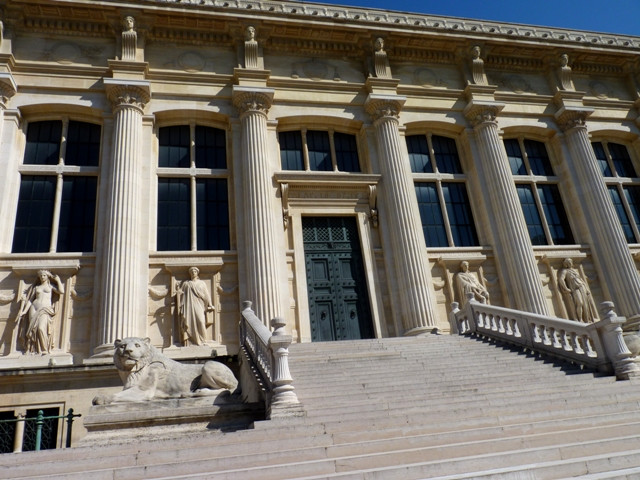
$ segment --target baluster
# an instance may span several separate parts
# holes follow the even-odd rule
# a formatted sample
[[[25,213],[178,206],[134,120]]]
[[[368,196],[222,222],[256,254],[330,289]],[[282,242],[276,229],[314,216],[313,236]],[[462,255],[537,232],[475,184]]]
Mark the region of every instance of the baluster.
[[[514,331],[512,327],[513,321],[513,319],[509,318],[505,319],[506,333],[508,336],[512,336],[514,335]]]
[[[552,344],[550,336],[549,327],[542,325],[543,340],[543,344],[546,345],[550,345]]]
[[[553,327],[549,330],[551,330],[551,334],[552,344],[554,348],[560,349],[563,347],[560,341],[560,335],[558,331],[554,328]]]
[[[503,317],[499,316],[498,317],[498,332],[503,334],[506,332],[505,325],[505,320]]]
[[[536,324],[532,323],[531,325],[533,337],[533,342],[536,343],[541,343],[542,341],[539,330],[539,326]]]
[[[593,343],[588,335],[584,335],[582,336],[587,354],[587,356],[595,358],[597,357],[597,353],[593,347]]]
[[[269,340],[270,347],[273,357],[272,377],[273,391],[272,404],[295,404],[300,403],[294,390],[293,381],[289,370],[288,359],[288,348],[292,340],[291,336],[285,334],[285,328],[286,322],[281,318],[273,318],[271,324],[274,328],[273,334]]]
[[[576,332],[572,332],[571,335],[572,342],[574,350],[576,353],[581,355],[585,354],[582,343],[583,343],[581,338]]]
[[[520,331],[517,319],[516,320],[515,318],[510,320],[512,323],[512,329],[514,337],[520,338],[522,335]]]

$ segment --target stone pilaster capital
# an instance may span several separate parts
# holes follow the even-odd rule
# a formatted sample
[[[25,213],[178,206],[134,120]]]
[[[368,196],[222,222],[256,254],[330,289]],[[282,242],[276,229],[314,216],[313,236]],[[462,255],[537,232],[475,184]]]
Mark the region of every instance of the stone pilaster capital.
[[[401,109],[406,101],[406,97],[400,96],[390,96],[375,94],[370,94],[365,102],[365,110],[372,118],[374,122],[384,118],[397,120]]]
[[[235,85],[234,84],[232,98],[233,104],[241,116],[247,113],[254,112],[266,115],[273,102],[274,90],[272,89],[261,87],[247,87]]]
[[[125,107],[132,107],[138,109],[141,113],[146,105],[150,100],[150,85],[149,81],[131,80],[104,79],[107,96],[111,102],[114,110]]]
[[[11,73],[5,72],[0,72],[0,102],[1,106],[5,106],[9,99],[15,95],[17,91],[17,86],[15,81]]]
[[[495,124],[497,121],[497,117],[504,107],[504,104],[495,102],[470,100],[463,112],[465,116],[470,123],[474,127],[484,124]]]
[[[580,127],[586,128],[586,120],[595,110],[582,108],[579,109],[567,107],[561,107],[555,114],[556,122],[562,132],[566,132],[572,129]]]

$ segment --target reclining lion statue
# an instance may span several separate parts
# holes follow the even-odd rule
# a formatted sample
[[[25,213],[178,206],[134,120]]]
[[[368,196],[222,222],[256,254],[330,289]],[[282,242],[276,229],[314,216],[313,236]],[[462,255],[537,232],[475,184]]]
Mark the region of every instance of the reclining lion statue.
[[[203,365],[182,364],[165,356],[152,346],[149,338],[132,337],[115,341],[114,363],[124,384],[123,390],[113,395],[98,395],[93,400],[93,405],[102,405],[117,402],[138,402],[156,399],[212,395],[218,394],[225,390],[233,391],[238,387],[238,382],[231,370],[220,362],[208,361]]]

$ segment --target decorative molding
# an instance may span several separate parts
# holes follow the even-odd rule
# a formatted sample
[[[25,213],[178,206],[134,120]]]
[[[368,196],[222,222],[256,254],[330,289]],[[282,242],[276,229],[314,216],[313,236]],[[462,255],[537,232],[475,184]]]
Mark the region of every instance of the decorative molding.
[[[365,110],[371,117],[374,122],[384,118],[397,120],[400,112],[403,106],[406,101],[406,97],[394,96],[386,96],[374,94],[370,94],[365,103]]]
[[[564,132],[568,131],[574,128],[581,127],[586,128],[586,119],[593,113],[593,109],[576,109],[565,107],[561,107],[555,115],[556,121],[561,131]]]
[[[113,109],[129,106],[134,107],[142,111],[150,100],[150,93],[148,89],[143,86],[128,84],[130,83],[107,83],[108,79],[104,79],[108,98],[112,104]]]
[[[131,16],[126,16],[123,20],[123,25],[124,29],[122,32],[122,54],[121,59],[124,61],[136,61],[137,43],[137,34],[135,30],[135,19]]]
[[[240,115],[252,112],[267,114],[273,102],[274,91],[272,89],[262,88],[243,87],[234,85],[232,99],[234,107],[237,109]]]
[[[463,113],[472,126],[475,127],[482,124],[489,123],[496,123],[498,115],[504,107],[504,104],[492,102],[476,102],[471,100],[465,108]]]

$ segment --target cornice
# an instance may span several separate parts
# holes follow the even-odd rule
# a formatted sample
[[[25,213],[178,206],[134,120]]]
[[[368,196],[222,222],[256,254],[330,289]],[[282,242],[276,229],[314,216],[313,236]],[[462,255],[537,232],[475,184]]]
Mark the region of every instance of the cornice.
[[[98,33],[102,28],[106,32],[110,27],[101,23],[99,6],[105,7],[113,13],[113,8],[156,10],[158,14],[168,10],[184,13],[190,11],[221,13],[228,12],[231,16],[238,17],[238,11],[244,17],[281,19],[285,18],[289,21],[301,20],[306,22],[340,24],[347,28],[362,27],[392,32],[406,30],[449,34],[486,39],[495,38],[517,39],[533,43],[545,42],[575,46],[596,47],[608,49],[636,50],[640,48],[640,37],[628,35],[585,31],[569,29],[412,13],[293,1],[263,0],[94,0],[47,1],[44,8],[30,0],[18,0],[14,4],[21,4],[32,11],[26,11],[28,17],[38,17],[28,20],[34,28],[51,28],[61,21],[52,13],[57,9],[87,9],[84,18],[71,19],[65,18],[65,27],[83,34]],[[49,11],[37,14],[36,9]]]

